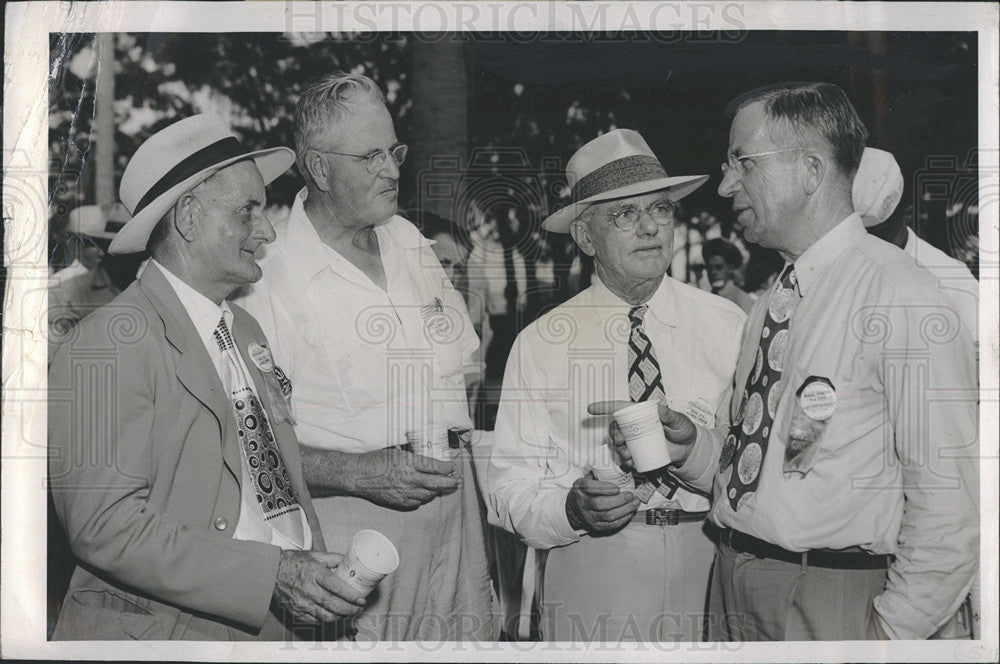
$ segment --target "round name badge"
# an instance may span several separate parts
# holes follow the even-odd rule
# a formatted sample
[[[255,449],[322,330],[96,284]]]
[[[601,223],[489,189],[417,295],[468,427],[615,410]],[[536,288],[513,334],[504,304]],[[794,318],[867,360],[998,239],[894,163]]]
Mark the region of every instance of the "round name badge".
[[[269,373],[273,370],[274,366],[270,352],[268,348],[252,341],[247,348],[252,360],[258,369],[265,373]]]
[[[810,376],[803,384],[798,393],[799,402],[803,412],[811,419],[817,421],[824,421],[830,418],[835,410],[837,402],[836,390],[829,380],[821,377]]]

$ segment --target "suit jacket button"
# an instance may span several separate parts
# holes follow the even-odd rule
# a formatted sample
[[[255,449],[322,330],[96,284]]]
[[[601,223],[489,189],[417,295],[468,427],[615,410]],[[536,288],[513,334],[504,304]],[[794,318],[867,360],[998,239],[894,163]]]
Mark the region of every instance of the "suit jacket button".
[[[228,523],[226,519],[222,517],[218,517],[215,521],[214,524],[217,530],[224,531],[228,527]]]

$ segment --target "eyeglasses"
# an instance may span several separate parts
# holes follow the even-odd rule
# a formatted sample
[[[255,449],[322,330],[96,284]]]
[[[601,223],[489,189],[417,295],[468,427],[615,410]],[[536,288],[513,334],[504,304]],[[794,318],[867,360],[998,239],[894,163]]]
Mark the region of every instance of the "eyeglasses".
[[[610,215],[611,222],[620,230],[626,231],[635,230],[643,213],[647,213],[658,226],[668,226],[674,222],[676,213],[676,204],[669,200],[655,202],[647,208],[639,208],[633,205],[624,206]]]
[[[795,147],[764,152],[748,155],[736,156],[730,153],[727,157],[727,162],[721,164],[721,169],[724,176],[730,169],[734,170],[737,177],[742,177],[746,171],[745,161],[754,158],[807,149],[803,147]]]
[[[375,174],[383,168],[390,156],[397,167],[401,166],[404,162],[407,155],[408,147],[404,144],[400,143],[386,150],[379,149],[363,155],[327,150],[318,150],[326,154],[335,154],[343,156],[347,156],[366,161],[366,165],[367,169],[370,174]]]

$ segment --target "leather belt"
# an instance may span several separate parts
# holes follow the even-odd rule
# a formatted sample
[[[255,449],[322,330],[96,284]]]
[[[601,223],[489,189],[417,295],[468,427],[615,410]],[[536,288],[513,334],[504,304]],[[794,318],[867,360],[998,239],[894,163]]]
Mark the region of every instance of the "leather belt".
[[[650,509],[636,512],[632,519],[632,523],[644,523],[647,525],[677,525],[681,523],[702,521],[706,519],[709,511],[695,512],[688,512],[676,509],[660,508],[652,508]]]
[[[752,554],[759,558],[767,558],[795,564],[833,569],[862,570],[887,569],[895,557],[888,554],[871,554],[862,550],[853,551],[816,549],[799,552],[794,552],[736,530],[713,528],[717,543],[724,545],[737,552]]]

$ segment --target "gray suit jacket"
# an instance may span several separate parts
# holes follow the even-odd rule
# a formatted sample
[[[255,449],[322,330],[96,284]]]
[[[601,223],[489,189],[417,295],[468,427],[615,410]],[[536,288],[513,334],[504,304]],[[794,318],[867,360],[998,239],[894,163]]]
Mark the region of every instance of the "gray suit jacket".
[[[278,546],[232,538],[240,514],[242,458],[232,407],[213,364],[188,315],[161,271],[152,265],[124,293],[79,323],[52,360],[49,378],[49,482],[57,512],[78,562],[55,629],[54,639],[231,639],[273,638],[284,633],[270,605],[280,554]],[[233,337],[254,382],[313,532],[314,548],[323,550],[323,541],[302,473],[299,447],[290,422],[273,407],[265,381],[276,380],[273,372],[262,373],[246,352],[249,343],[268,344],[255,319],[234,305]]]

